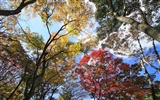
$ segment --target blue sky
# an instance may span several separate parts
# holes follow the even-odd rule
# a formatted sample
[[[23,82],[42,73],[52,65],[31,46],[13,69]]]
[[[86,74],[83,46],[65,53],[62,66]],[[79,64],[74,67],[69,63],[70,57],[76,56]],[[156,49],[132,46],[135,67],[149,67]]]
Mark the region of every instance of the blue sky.
[[[37,16],[33,18],[28,19],[26,16],[25,17],[23,13],[22,16],[21,15],[19,19],[18,19],[21,25],[24,29],[27,27],[29,27],[31,31],[32,32],[36,32],[43,36],[43,37],[45,41],[49,38],[49,33],[48,35],[47,29],[45,25],[45,23],[43,23],[40,17],[41,16]],[[50,27],[50,31],[53,32],[57,32],[60,28],[62,25],[62,23],[55,22],[51,24],[53,25],[51,26]]]

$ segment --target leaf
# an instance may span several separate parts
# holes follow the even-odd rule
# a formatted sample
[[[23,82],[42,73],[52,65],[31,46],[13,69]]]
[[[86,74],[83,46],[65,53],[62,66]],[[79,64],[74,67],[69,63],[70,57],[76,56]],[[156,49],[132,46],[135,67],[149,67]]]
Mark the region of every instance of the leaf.
[[[79,63],[80,65],[87,64],[90,58],[89,56],[85,55],[84,55],[80,61]]]
[[[74,43],[74,44],[69,46],[69,53],[70,51],[69,55],[71,56],[74,56],[80,53],[81,49],[81,43],[77,42],[79,43]]]
[[[62,96],[59,96],[58,100],[64,100]]]
[[[111,97],[113,98],[111,99],[115,99],[118,97],[124,98],[128,98],[129,99],[131,95],[135,95],[137,96],[133,98],[137,98],[139,97],[143,98],[146,96],[147,90],[146,88],[142,88],[142,85],[144,85],[145,79],[146,78],[145,75],[142,79],[144,80],[141,80],[142,82],[137,82],[132,80],[136,80],[140,77],[135,73],[132,73],[132,70],[130,65],[123,63],[122,59],[114,57],[113,58],[113,54],[109,53],[111,52],[101,49],[98,50],[94,50],[88,55],[84,55],[81,59],[79,63],[79,67],[74,71],[80,76],[80,82],[83,87],[88,91],[95,94],[95,96],[99,96],[99,98],[103,98],[107,99]],[[91,60],[96,63],[88,63],[92,61]],[[111,94],[114,92],[116,94]],[[135,66],[133,67],[137,67],[139,66]],[[102,94],[104,95],[99,95]]]

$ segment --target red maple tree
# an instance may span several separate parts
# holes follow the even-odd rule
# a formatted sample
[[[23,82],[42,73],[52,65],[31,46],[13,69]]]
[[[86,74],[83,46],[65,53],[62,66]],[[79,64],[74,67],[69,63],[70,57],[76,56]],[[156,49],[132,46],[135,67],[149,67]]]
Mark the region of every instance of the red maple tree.
[[[138,75],[141,70],[141,69],[138,65],[138,64],[131,65],[124,63],[123,63],[122,59],[114,57],[110,52],[102,49],[98,49],[100,50],[95,50],[89,55],[87,55],[83,56],[79,63],[79,67],[74,71],[80,76],[80,82],[83,87],[92,94],[93,97],[98,99],[99,100],[113,100],[117,99],[119,100],[123,99],[127,100],[134,99],[144,100],[144,98],[147,94],[149,89],[145,88],[149,85],[148,84],[146,77],[141,75]]]

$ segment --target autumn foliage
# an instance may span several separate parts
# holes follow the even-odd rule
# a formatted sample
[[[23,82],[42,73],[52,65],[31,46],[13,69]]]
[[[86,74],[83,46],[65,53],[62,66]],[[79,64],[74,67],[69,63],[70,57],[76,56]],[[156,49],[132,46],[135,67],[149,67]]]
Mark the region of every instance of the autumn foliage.
[[[106,100],[107,99],[111,100],[120,99],[130,100],[132,98],[137,99],[135,98],[139,98],[141,100],[143,100],[145,96],[148,92],[147,87],[146,89],[147,83],[145,80],[146,80],[144,76],[137,75],[137,70],[141,71],[140,70],[136,64],[131,66],[125,63],[123,63],[122,59],[118,58],[115,58],[109,51],[105,51],[105,50],[100,49],[98,50],[93,50],[91,54],[83,56],[79,63],[80,66],[75,70],[76,73],[80,75],[80,82],[83,87],[88,91],[91,92],[92,96],[101,100],[104,99]],[[136,68],[136,72],[135,70]]]
[[[160,71],[160,67],[159,44],[155,42],[160,41],[159,6],[160,2],[157,0],[134,0],[134,2],[131,0],[0,0],[0,81],[0,100],[82,100],[89,96],[94,98],[94,100],[160,100],[160,82],[157,78]],[[127,55],[132,61],[132,57],[136,58],[137,62],[130,66],[131,62],[126,63],[120,58],[116,57],[108,51],[104,50],[105,49],[113,50],[115,54],[122,55]],[[153,47],[146,45],[145,48],[141,45],[148,41],[148,43],[152,42]],[[82,53],[86,55],[81,59],[77,67],[77,61]],[[103,48],[98,50],[94,50],[100,46]],[[89,55],[85,53],[92,51]],[[147,8],[142,9],[145,5]],[[96,29],[97,23],[98,21],[98,26]],[[59,98],[56,94],[59,94]]]

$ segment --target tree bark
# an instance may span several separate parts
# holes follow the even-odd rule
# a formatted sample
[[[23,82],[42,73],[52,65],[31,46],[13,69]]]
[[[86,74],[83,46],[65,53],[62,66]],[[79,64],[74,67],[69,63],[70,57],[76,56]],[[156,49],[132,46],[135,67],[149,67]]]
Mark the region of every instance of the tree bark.
[[[160,41],[160,30],[157,29],[153,27],[148,24],[144,23],[140,23],[131,18],[122,16],[117,16],[116,18],[120,21],[124,22],[128,24],[133,25],[131,26],[138,30],[145,33],[149,36],[158,41],[159,43]]]

